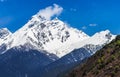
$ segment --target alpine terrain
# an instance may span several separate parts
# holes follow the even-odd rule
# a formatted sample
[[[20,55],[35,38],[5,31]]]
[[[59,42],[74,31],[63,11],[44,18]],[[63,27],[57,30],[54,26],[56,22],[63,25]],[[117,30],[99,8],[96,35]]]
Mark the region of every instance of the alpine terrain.
[[[114,39],[115,39],[116,35],[111,34],[109,30],[102,31],[97,33],[92,36],[90,36],[86,34],[82,31],[75,28],[70,27],[70,26],[57,18],[54,18],[50,20],[46,19],[44,16],[43,17],[39,11],[36,15],[32,16],[31,20],[28,21],[23,27],[16,31],[17,32],[12,33],[6,28],[0,29],[0,77],[54,77],[61,76],[60,74],[66,73],[68,71],[77,65],[83,62],[81,61],[85,59],[86,59],[96,53],[97,50],[99,50],[109,43]]]

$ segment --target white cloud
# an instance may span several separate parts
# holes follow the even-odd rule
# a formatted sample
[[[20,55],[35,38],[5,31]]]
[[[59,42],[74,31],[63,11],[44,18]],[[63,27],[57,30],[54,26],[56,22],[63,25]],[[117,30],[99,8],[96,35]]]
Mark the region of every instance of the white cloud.
[[[83,31],[84,30],[88,28],[85,26],[82,27]]]
[[[70,8],[70,11],[72,11],[76,12],[78,10],[74,8]]]
[[[9,24],[13,19],[13,17],[9,16],[5,16],[7,17],[0,18],[0,26],[3,25]]]
[[[56,4],[53,4],[53,6],[46,7],[46,8],[39,11],[39,13],[42,17],[43,16],[48,20],[49,20],[54,16],[58,16],[62,13],[63,9],[62,7]]]
[[[89,26],[97,26],[99,24],[89,24]]]

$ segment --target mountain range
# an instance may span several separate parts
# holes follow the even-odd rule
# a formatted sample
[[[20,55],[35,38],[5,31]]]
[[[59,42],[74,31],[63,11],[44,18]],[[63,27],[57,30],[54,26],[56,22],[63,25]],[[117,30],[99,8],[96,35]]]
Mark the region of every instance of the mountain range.
[[[14,33],[10,32],[7,28],[4,28],[0,29],[0,76],[5,77],[57,77],[59,74],[64,73],[76,66],[78,64],[82,63],[83,60],[87,58],[88,58],[94,54],[99,50],[109,43],[114,39],[115,39],[116,35],[114,35],[108,30],[103,31],[96,33],[92,36],[87,35],[87,34],[82,31],[75,28],[70,27],[67,23],[65,23],[57,18],[53,18],[52,20],[47,20],[44,16],[40,15],[40,13],[35,14],[37,15],[32,16],[32,18],[21,28],[15,32]]]

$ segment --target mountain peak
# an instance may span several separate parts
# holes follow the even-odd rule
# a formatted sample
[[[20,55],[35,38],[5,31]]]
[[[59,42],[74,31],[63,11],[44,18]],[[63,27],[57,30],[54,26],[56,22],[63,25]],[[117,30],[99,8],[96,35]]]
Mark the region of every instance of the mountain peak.
[[[0,39],[2,39],[10,34],[13,34],[6,28],[1,28],[0,31]]]
[[[0,32],[6,31],[9,31],[10,32],[7,28],[2,28],[1,27]]]
[[[106,31],[102,31],[97,33],[92,36],[94,37],[98,37],[110,39],[112,36],[113,34],[109,31],[111,30],[104,30]],[[114,34],[114,36],[115,36],[115,35]]]
[[[35,17],[42,21],[47,20],[46,18],[38,13],[32,17]]]
[[[105,30],[106,33],[110,33],[110,30],[106,29],[108,30]]]
[[[105,30],[103,31],[99,32],[102,34],[111,34],[110,30]]]
[[[54,20],[59,20],[58,17],[55,17]]]
[[[95,35],[99,34],[103,35],[111,33],[110,30],[106,30],[102,31],[95,33]]]
[[[64,49],[61,51],[56,51],[59,49],[63,46],[70,45],[79,41],[81,41],[89,37],[88,35],[81,31],[74,28],[70,27],[65,23],[57,18],[56,18],[52,20],[46,20],[45,18],[38,14],[34,15],[30,21],[17,31],[13,34],[11,38],[6,42],[8,47],[7,49],[9,49],[15,46],[24,45],[27,43],[28,44],[34,45],[35,49],[41,50],[45,50],[51,53],[55,54],[59,57],[61,57],[68,53],[69,52],[71,51],[65,51],[65,52],[63,51]],[[20,40],[22,41],[17,41]]]

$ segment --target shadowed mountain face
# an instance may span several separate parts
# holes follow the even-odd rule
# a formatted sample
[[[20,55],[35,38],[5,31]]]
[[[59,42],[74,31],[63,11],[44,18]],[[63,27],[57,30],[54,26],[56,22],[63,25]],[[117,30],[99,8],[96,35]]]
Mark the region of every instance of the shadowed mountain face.
[[[120,75],[120,36],[116,36],[118,37],[109,44],[105,46],[104,47],[104,48],[97,52],[96,53],[96,54],[89,58],[84,64],[80,65],[71,72],[65,76],[68,77],[119,77]]]
[[[65,73],[77,65],[83,62],[82,61],[82,60],[89,57],[90,56],[91,56],[89,52],[85,49],[83,48],[79,48],[81,49],[77,49],[73,51],[65,56],[52,63],[51,63],[44,67],[43,71],[42,76],[39,77],[58,77],[62,76],[63,73]]]
[[[45,52],[41,51],[33,50],[28,48],[28,46],[31,48],[33,47],[29,45],[28,45],[23,46],[15,47],[3,53],[0,57],[0,69],[1,67],[0,72],[0,76],[9,77],[25,77],[27,74],[27,77],[55,77],[59,76],[60,77],[65,73],[76,66],[77,65],[81,63],[83,59],[87,58],[91,56],[91,53],[85,48],[76,49],[74,50],[70,53],[59,59],[54,55],[44,51]],[[5,48],[4,44],[2,48],[1,46],[1,49]],[[93,49],[97,48],[95,47],[97,46],[93,46]]]
[[[58,58],[55,55],[51,54],[49,54],[49,56],[44,53],[41,52],[36,50],[27,50],[29,51],[24,50],[24,48],[19,49],[17,48],[13,48],[9,50],[5,53],[0,56],[0,76],[3,77],[39,77],[40,75],[39,73],[44,66],[47,65],[52,62],[56,59]]]

